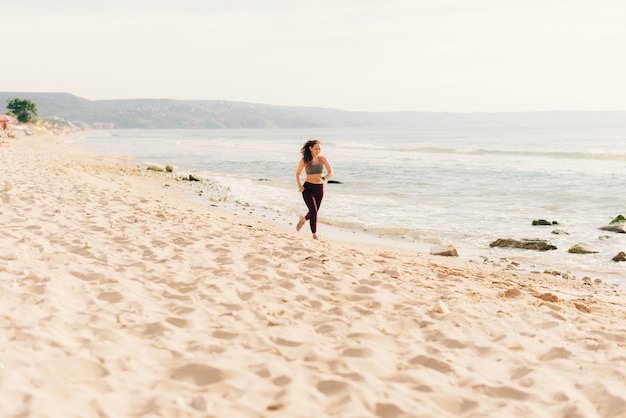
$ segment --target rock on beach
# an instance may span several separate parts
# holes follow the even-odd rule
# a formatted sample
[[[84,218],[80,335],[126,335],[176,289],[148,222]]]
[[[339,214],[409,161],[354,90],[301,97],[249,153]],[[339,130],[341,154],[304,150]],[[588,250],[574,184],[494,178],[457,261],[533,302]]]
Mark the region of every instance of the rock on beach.
[[[490,244],[490,247],[515,248],[542,251],[556,250],[558,248],[547,241],[538,239],[523,239],[519,240],[513,239],[506,239],[500,238]]]

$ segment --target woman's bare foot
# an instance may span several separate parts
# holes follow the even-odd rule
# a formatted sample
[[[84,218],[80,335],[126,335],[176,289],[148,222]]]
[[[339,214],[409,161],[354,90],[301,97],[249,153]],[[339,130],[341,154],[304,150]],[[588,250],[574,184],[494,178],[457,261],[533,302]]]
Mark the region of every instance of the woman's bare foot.
[[[301,216],[297,225],[296,228],[297,231],[300,231],[306,221],[306,218],[302,216]]]
[[[319,240],[319,239],[315,233],[313,235],[312,233],[312,238],[315,240]]]

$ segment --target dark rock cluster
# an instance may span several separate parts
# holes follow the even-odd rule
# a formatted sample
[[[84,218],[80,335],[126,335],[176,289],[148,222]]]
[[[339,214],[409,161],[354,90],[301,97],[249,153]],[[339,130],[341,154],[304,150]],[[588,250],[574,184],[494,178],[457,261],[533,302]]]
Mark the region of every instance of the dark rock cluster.
[[[542,251],[556,250],[558,248],[545,240],[537,239],[522,239],[500,238],[490,244],[491,247],[515,248]],[[626,217],[619,215],[608,224],[599,228],[601,230],[618,233],[626,233]],[[599,252],[585,243],[578,243],[571,246],[568,250],[569,253],[578,254],[593,254]],[[532,220],[532,226],[549,226],[558,225],[558,221],[548,221],[544,219]],[[622,261],[626,261],[626,253],[620,252],[611,259],[616,262]],[[553,234],[562,234],[569,235],[566,231],[560,229],[552,231]]]

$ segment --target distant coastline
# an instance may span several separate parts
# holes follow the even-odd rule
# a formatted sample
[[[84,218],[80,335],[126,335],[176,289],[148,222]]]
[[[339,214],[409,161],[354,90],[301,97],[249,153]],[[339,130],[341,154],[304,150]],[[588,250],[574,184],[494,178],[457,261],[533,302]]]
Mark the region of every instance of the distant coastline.
[[[177,129],[290,128],[390,127],[413,128],[516,127],[536,128],[626,128],[626,111],[568,111],[512,112],[471,112],[467,113],[437,112],[362,112],[316,107],[294,106],[278,106],[263,104],[217,100],[130,99],[92,101],[67,93],[7,92],[0,92],[0,101],[5,104],[8,99],[17,97],[30,100],[37,104],[39,117],[48,120],[57,120],[80,128],[123,129]]]

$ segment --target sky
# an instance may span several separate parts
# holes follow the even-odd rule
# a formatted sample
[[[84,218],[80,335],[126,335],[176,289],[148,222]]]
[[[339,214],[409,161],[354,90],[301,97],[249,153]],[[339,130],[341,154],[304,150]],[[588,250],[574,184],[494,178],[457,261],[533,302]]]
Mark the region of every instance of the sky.
[[[86,99],[162,98],[236,101],[294,106],[309,106],[358,111],[415,111],[482,112],[561,110],[626,110],[626,0],[189,0],[109,0],[101,3],[81,0],[32,0],[2,4],[0,32],[2,43],[0,91],[21,92],[67,92]]]

